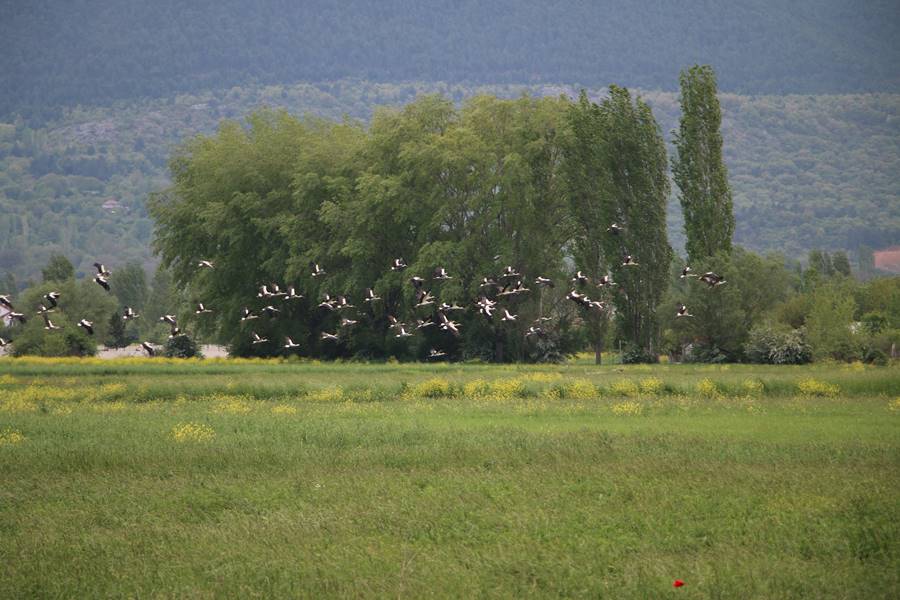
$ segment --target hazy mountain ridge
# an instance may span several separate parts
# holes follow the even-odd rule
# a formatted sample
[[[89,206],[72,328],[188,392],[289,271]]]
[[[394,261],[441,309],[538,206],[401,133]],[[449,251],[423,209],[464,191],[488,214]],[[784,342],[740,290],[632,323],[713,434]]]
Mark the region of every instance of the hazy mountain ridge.
[[[102,108],[75,108],[46,128],[30,129],[24,123],[0,125],[0,271],[12,271],[21,279],[35,276],[52,251],[63,251],[85,273],[98,255],[107,262],[152,261],[149,245],[152,225],[143,207],[147,194],[167,184],[166,161],[178,142],[196,133],[214,131],[222,118],[239,118],[262,105],[339,120],[344,115],[366,121],[376,105],[400,105],[420,94],[438,92],[460,101],[478,92],[513,97],[527,91],[539,95],[577,94],[577,88],[561,85],[468,87],[460,85],[420,83],[380,84],[346,80],[314,85],[247,87]],[[880,248],[900,240],[900,95],[786,96],[745,96],[722,93],[724,150],[734,191],[737,243],[761,251],[779,251],[798,258],[811,248],[856,250],[861,243]],[[678,121],[677,93],[648,91],[643,92],[668,139]],[[674,199],[670,211],[670,236],[674,246],[681,247],[680,211]],[[111,213],[100,206],[111,197],[123,206]],[[589,94],[599,98],[604,90],[594,89]]]
[[[170,95],[229,86],[359,78],[373,81],[536,82],[556,80],[595,88],[611,82],[648,89],[676,90],[679,69],[695,63],[713,64],[719,74],[721,90],[744,93],[830,93],[900,91],[900,47],[895,38],[900,26],[900,4],[887,0],[859,3],[848,0],[748,0],[742,3],[637,1],[624,3],[547,0],[499,0],[493,3],[392,0],[377,3],[349,0],[336,5],[325,0],[262,0],[249,4],[233,0],[154,1],[123,0],[119,2],[36,0],[26,3],[4,2],[0,27],[0,119],[18,111],[41,123],[64,106]]]

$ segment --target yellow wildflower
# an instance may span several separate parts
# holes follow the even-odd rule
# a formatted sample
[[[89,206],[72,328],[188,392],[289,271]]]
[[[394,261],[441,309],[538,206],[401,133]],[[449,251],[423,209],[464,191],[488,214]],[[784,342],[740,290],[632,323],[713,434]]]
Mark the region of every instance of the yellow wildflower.
[[[840,389],[838,385],[816,380],[812,378],[808,378],[800,381],[798,384],[798,388],[801,393],[806,396],[833,397],[839,395]]]
[[[0,432],[0,446],[11,445],[16,445],[22,443],[27,438],[17,430],[8,428]]]
[[[619,416],[632,416],[641,415],[643,408],[639,402],[634,401],[626,401],[612,405],[612,409],[613,413]]]
[[[199,442],[211,440],[215,435],[214,429],[204,424],[188,422],[189,423],[180,423],[173,428],[170,433],[174,440],[178,442]]]

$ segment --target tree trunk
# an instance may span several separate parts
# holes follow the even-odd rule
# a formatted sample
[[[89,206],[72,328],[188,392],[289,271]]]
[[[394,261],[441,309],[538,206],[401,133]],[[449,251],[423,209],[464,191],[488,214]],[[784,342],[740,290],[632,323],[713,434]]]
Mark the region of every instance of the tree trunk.
[[[602,343],[598,342],[594,344],[595,361],[595,365],[602,365]]]

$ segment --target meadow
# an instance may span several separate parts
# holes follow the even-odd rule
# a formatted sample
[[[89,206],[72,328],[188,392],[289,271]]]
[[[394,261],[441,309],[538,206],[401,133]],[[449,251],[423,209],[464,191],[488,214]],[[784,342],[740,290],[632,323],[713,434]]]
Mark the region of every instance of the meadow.
[[[251,360],[79,359],[0,358],[0,597],[454,597],[731,598],[895,598],[900,596],[900,368],[834,364],[793,367],[682,365],[631,366],[607,365],[354,364]]]

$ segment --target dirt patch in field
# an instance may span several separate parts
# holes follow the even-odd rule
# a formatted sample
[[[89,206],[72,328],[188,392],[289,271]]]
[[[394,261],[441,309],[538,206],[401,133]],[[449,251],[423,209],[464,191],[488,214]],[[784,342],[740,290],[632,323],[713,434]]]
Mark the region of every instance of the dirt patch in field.
[[[102,347],[98,350],[97,357],[103,359],[108,359],[141,356],[147,356],[138,343],[121,348],[110,348]],[[201,352],[205,358],[218,358],[227,357],[227,350],[224,346],[218,345],[201,345]]]
[[[873,252],[875,268],[894,273],[900,273],[900,246],[894,246]]]

